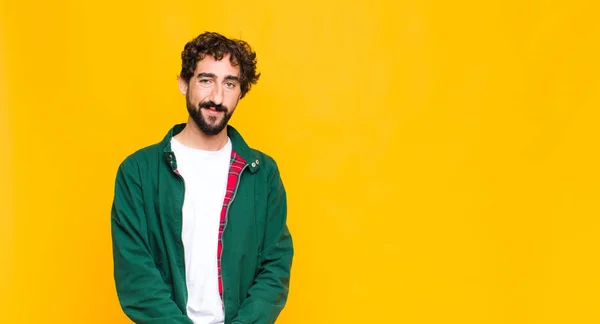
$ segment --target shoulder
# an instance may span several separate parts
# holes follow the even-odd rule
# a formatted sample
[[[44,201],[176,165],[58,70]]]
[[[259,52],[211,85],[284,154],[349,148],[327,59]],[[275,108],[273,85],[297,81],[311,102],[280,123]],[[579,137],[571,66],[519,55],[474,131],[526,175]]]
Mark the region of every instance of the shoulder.
[[[266,183],[270,184],[270,186],[278,187],[282,185],[283,181],[278,163],[275,158],[268,154],[262,151],[255,149],[251,149],[253,150],[257,160],[260,164],[260,168],[259,173],[262,173],[264,178],[263,178]]]
[[[275,159],[270,155],[260,150],[256,149],[252,149],[257,159],[261,165],[261,169],[265,168],[264,169],[269,171],[269,173],[273,172],[278,170],[278,165]]]
[[[157,164],[160,160],[161,156],[164,154],[161,143],[156,143],[138,149],[134,151],[128,155],[121,161],[119,166],[119,170],[123,172],[130,172],[135,170],[139,171],[141,169],[150,167]]]

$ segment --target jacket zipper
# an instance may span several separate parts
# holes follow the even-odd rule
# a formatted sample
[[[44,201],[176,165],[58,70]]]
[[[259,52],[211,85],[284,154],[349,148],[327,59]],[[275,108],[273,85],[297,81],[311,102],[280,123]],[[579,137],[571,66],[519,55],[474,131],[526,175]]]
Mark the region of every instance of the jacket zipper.
[[[221,253],[221,277],[223,288],[222,293],[223,309],[225,309],[225,295],[224,282],[222,274],[223,270],[222,260],[222,255],[224,250],[225,244],[224,245],[225,239],[224,241],[225,230],[227,226],[228,222],[228,216],[230,208],[236,196],[241,180],[242,175],[248,164],[245,164],[241,170],[238,177],[235,190],[234,191],[227,207],[227,210],[225,216],[225,222],[221,239],[222,248]]]

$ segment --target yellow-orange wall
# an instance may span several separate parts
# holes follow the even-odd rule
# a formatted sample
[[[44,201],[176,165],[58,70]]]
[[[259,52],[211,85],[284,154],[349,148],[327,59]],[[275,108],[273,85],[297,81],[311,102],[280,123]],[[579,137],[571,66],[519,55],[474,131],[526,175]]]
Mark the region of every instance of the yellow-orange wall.
[[[251,144],[277,158],[289,195],[289,224],[297,245],[289,302],[278,324],[323,323],[600,323],[600,180],[598,151],[600,112],[600,6],[592,0],[550,1],[441,1],[291,1],[61,1],[1,0],[0,5],[0,285],[0,323],[128,323],[118,305],[113,285],[109,217],[115,171],[121,160],[136,149],[158,141],[174,123],[185,121],[186,111],[176,81],[183,44],[206,29],[247,40],[257,51],[261,80],[241,102],[232,122]]]

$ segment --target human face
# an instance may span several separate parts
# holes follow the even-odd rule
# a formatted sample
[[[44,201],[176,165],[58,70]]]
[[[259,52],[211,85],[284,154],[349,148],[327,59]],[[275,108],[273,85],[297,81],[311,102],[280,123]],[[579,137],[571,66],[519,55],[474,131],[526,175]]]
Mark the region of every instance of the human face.
[[[201,131],[207,135],[217,135],[223,131],[232,115],[241,97],[241,90],[239,82],[239,66],[233,66],[230,61],[230,56],[226,55],[219,61],[215,60],[211,55],[206,55],[203,59],[196,64],[196,68],[194,74],[187,83],[180,76],[179,83],[181,92],[186,95],[186,103],[188,112]]]

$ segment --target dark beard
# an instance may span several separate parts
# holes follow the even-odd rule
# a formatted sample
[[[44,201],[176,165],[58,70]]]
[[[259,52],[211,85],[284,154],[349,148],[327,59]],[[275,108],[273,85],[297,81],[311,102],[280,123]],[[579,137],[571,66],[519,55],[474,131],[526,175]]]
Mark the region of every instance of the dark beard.
[[[201,102],[198,106],[194,106],[190,101],[188,96],[186,94],[186,103],[188,112],[190,116],[194,121],[203,133],[207,135],[212,136],[219,134],[226,126],[231,117],[233,112],[229,112],[226,106],[220,105],[216,105],[211,101],[207,101]],[[202,116],[201,108],[208,108],[213,106],[216,110],[224,112],[223,118],[216,124],[212,124],[208,122],[215,122],[217,117],[213,116],[209,116],[207,121],[203,115]]]

